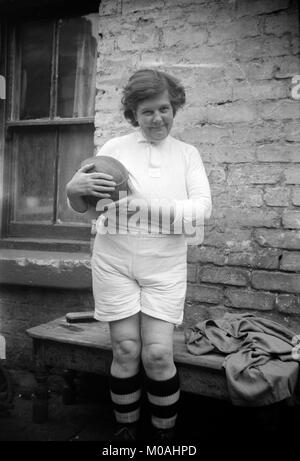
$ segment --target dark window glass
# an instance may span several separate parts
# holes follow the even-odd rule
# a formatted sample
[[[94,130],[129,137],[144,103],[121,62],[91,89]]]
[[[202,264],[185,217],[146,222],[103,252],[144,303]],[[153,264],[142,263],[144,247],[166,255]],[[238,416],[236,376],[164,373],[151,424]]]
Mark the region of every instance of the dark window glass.
[[[54,174],[55,172],[55,134],[52,129],[21,128],[15,143],[16,149],[14,166],[15,164],[14,179],[15,190],[14,199],[14,219],[17,221],[44,221],[51,222],[53,217]]]
[[[60,128],[59,145],[59,172],[58,195],[58,222],[90,222],[90,219],[83,215],[77,214],[68,208],[67,203],[65,189],[67,183],[76,170],[80,167],[82,160],[92,156],[94,147],[93,144],[94,125],[82,125],[80,126],[75,126]]]
[[[10,197],[6,214],[8,218],[7,227],[10,236],[50,236],[68,238],[70,228],[74,230],[72,239],[78,230],[78,239],[85,235],[90,218],[82,214],[77,214],[68,208],[65,190],[66,184],[84,159],[93,155],[94,149],[94,126],[93,122],[96,85],[96,69],[98,22],[98,13],[92,13],[87,15],[69,18],[32,21],[17,25],[12,36],[12,71],[13,80],[10,105],[11,109],[9,128],[10,137],[8,150],[10,162],[9,174],[11,181],[8,188]]]
[[[49,117],[50,105],[51,70],[52,54],[53,32],[53,27],[52,23],[31,24],[22,25],[20,31],[21,59],[21,67],[20,84],[21,88],[20,101],[20,119],[29,119]]]
[[[97,42],[95,35],[96,35],[97,15],[92,14],[84,17],[70,19],[61,21],[60,25],[59,40],[58,84],[58,90],[57,113],[58,117],[78,117],[93,116],[94,112],[96,63]]]

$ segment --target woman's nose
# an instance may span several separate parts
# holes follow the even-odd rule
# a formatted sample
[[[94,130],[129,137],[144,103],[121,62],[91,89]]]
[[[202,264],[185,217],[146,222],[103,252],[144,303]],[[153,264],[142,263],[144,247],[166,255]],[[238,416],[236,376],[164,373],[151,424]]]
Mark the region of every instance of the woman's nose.
[[[156,123],[160,123],[162,121],[162,117],[159,111],[157,111],[154,113],[153,120]]]

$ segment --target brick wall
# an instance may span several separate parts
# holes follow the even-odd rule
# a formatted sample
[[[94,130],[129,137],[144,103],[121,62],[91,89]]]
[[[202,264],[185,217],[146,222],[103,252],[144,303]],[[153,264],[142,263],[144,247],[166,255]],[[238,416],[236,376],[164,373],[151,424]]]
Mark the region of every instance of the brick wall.
[[[91,290],[77,290],[57,289],[41,287],[3,285],[0,288],[0,332],[4,337],[6,341],[6,350],[7,366],[14,368],[22,368],[33,369],[34,365],[33,360],[32,341],[26,333],[26,330],[40,324],[48,322],[59,317],[64,317],[67,312],[71,312],[89,310],[93,310],[94,305]]]
[[[185,323],[191,324],[200,319],[219,316],[226,311],[251,312],[272,318],[300,332],[300,101],[291,98],[291,78],[300,73],[299,52],[299,19],[296,0],[153,0],[103,0],[100,6],[99,51],[97,85],[95,142],[97,149],[111,136],[129,132],[131,128],[123,118],[120,108],[120,90],[132,72],[140,67],[155,66],[176,76],[184,83],[187,91],[187,105],[176,116],[173,132],[175,136],[198,147],[204,161],[211,185],[213,200],[213,215],[207,226],[205,241],[202,246],[189,248],[189,279]]]

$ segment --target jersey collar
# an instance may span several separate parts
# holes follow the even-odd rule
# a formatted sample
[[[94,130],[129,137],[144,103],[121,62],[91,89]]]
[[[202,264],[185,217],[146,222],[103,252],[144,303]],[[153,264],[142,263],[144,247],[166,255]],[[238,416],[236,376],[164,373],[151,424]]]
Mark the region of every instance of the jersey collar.
[[[169,138],[170,136],[169,134],[166,138],[161,141],[157,143],[153,143],[147,140],[147,139],[144,135],[141,129],[140,128],[136,130],[137,142],[140,143],[144,143],[149,144],[155,146],[163,146]]]

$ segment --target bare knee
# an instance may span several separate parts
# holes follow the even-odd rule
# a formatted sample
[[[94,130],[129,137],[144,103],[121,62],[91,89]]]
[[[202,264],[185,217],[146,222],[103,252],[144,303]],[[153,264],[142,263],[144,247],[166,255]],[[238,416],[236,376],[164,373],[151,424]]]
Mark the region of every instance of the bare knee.
[[[131,339],[126,339],[122,340],[113,342],[113,360],[115,364],[122,368],[128,369],[129,368],[136,368],[140,360],[141,345],[139,341]]]
[[[173,370],[174,366],[173,357],[173,351],[165,345],[154,343],[144,346],[142,352],[142,358],[143,364],[148,376],[152,377],[152,374],[155,379],[155,375],[164,375],[165,373],[169,374],[170,370]]]

